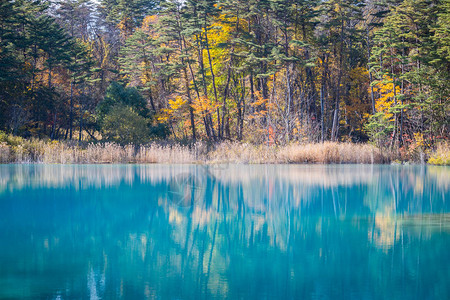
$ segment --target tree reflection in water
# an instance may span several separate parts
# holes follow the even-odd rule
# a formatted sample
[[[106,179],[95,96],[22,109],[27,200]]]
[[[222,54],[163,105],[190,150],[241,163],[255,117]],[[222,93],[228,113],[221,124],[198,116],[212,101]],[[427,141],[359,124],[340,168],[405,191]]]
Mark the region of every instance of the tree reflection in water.
[[[402,298],[449,298],[450,273],[448,248],[450,244],[449,186],[450,168],[415,166],[341,166],[239,165],[217,166],[175,165],[116,165],[94,166],[40,165],[0,166],[0,298],[26,297],[35,298],[223,298]]]

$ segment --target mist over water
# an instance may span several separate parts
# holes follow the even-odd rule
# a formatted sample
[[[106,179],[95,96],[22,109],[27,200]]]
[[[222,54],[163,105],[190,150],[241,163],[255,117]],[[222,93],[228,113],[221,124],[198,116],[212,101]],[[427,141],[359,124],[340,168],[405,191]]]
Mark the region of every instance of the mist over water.
[[[313,165],[0,165],[0,299],[22,298],[67,299],[72,298],[95,299],[206,299],[210,298],[295,299],[450,299],[450,167],[423,166]]]

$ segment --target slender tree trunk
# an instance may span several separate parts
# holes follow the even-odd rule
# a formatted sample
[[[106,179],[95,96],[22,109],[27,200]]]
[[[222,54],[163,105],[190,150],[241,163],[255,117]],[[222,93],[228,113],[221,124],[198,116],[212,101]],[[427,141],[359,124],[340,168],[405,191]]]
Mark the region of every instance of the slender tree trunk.
[[[82,138],[83,121],[82,109],[82,105],[80,105],[80,114],[79,129],[79,142],[81,142]]]
[[[394,63],[392,58],[394,54],[393,50],[394,49],[390,48],[391,54],[391,61],[390,59],[391,67],[391,71],[393,88],[394,102],[394,106],[398,105],[397,104],[396,82],[396,79],[394,73]],[[396,143],[397,138],[398,140],[398,114],[396,111],[394,114],[395,121],[394,119],[394,127],[391,145],[391,149]]]
[[[48,88],[51,89],[52,87],[52,79],[51,70],[51,66],[49,66],[48,75]]]
[[[200,98],[200,94],[196,79],[191,65],[189,61],[187,63],[190,73],[191,76],[193,81],[194,87],[194,89],[196,93],[198,99]],[[184,37],[182,38],[183,42],[184,50],[186,55],[190,54],[187,51],[186,42],[184,38]]]
[[[239,99],[237,103],[237,140],[241,141],[240,140],[242,139],[241,130],[241,121],[242,115],[241,100]]]
[[[180,58],[183,66],[183,71],[185,82],[185,86],[188,99],[189,111],[191,127],[193,141],[195,142],[197,138],[196,133],[195,120],[194,111],[192,105],[193,102],[192,99],[190,91],[189,80],[186,67],[185,68],[185,63],[184,58]],[[185,41],[180,31],[178,33],[180,49],[182,53],[184,52],[187,56],[187,50],[185,46]],[[177,11],[177,23],[180,28],[182,28],[178,9]],[[191,71],[191,75],[192,75],[195,88],[196,88],[195,80],[190,64],[188,64]]]
[[[204,91],[204,95],[207,99],[208,98],[207,87],[206,81],[205,70],[203,62],[203,55],[202,53],[203,49],[201,46],[200,36],[196,35],[196,40],[198,48],[198,60],[200,69],[202,76],[203,85]],[[208,112],[206,118],[207,124],[204,125],[208,127],[209,127],[210,135],[210,137],[214,140],[216,139],[212,119],[210,113],[211,112]]]
[[[53,121],[51,134],[50,138],[53,139],[55,139],[56,133],[56,125],[57,117],[56,108],[53,114]]]
[[[195,143],[196,140],[196,130],[195,125],[194,114],[192,105],[192,101],[189,84],[189,81],[186,68],[184,66],[183,70],[185,81],[185,86],[188,99],[189,111],[190,119],[192,134],[192,138]]]
[[[343,70],[343,59],[344,41],[343,37],[344,33],[344,20],[341,20],[341,26],[340,43],[339,66],[338,78],[337,83],[336,90],[335,107],[333,119],[332,132],[332,141],[337,141],[338,137],[339,127],[340,103],[340,99],[341,95],[340,96],[341,86],[340,88]]]
[[[309,116],[313,115],[313,116],[317,117],[316,110],[316,88],[314,79],[314,75],[313,71],[311,67],[308,66],[305,68],[307,80],[309,82],[310,86],[308,93],[308,112]],[[305,61],[308,62],[310,59],[310,52],[308,47],[304,48]],[[305,41],[307,40],[307,36],[305,24],[304,23],[302,24],[303,40]]]
[[[151,88],[149,87],[148,91],[149,101],[153,111],[156,113],[156,109],[153,97]]]
[[[254,85],[253,72],[254,71],[250,71],[250,79],[249,77],[250,85],[251,99],[251,103],[254,103],[255,101]]]
[[[245,82],[244,75],[242,75],[242,95],[241,100],[242,104],[241,105],[242,109],[240,123],[240,132],[241,136],[240,137],[242,141],[243,135],[244,126],[245,110],[245,101],[246,87]]]
[[[321,116],[321,141],[323,144],[324,140],[324,87],[322,84],[320,91],[320,98]]]
[[[322,142],[324,142],[326,138],[326,132],[327,132],[325,120],[325,107],[327,95],[327,88],[328,66],[328,56],[329,55],[325,54],[322,59],[323,65],[322,77],[321,90],[322,93],[321,98],[321,138]]]
[[[83,121],[83,115],[84,105],[83,101],[84,94],[83,95],[81,98],[80,96],[80,113],[79,130],[79,142],[83,141],[82,140]],[[85,86],[83,89],[83,93],[86,93],[85,92]]]
[[[370,68],[368,65],[369,81],[371,98],[371,102],[372,112],[374,115],[376,112],[375,101],[374,90],[372,84],[373,80],[372,71],[371,73]],[[370,60],[371,54],[371,50],[369,38],[369,32],[367,28],[366,39],[367,37],[366,41],[368,50],[368,61]]]
[[[70,89],[70,106],[69,123],[69,139],[72,140],[73,128],[73,79],[71,80]]]
[[[215,103],[218,103],[217,91],[216,87],[215,76],[212,63],[212,60],[209,47],[208,35],[206,15],[205,13],[205,20],[204,18],[205,23],[204,25],[205,35],[204,33],[205,39],[205,43],[208,59],[211,74],[212,78],[212,82],[215,100]],[[220,117],[219,106],[217,109],[217,115],[218,135],[219,140],[221,137],[221,133],[220,127],[221,129],[220,121]]]
[[[403,59],[405,55],[405,50],[406,49],[402,48],[402,57],[401,70],[402,74],[401,87],[401,104],[402,106],[400,114],[400,130],[399,141],[400,147],[403,143],[403,106],[404,88],[404,81],[403,77],[404,73],[404,66]],[[402,38],[402,42],[404,42],[404,38]]]
[[[228,68],[227,75],[227,79],[224,91],[223,102],[222,106],[222,110],[221,135],[223,138],[224,134],[224,127],[225,117],[227,113],[226,105],[226,101],[228,96],[229,87],[231,76],[231,63],[230,61],[230,65]]]
[[[285,119],[286,125],[286,131],[285,136],[287,145],[290,141],[290,135],[291,131],[290,124],[290,120],[292,101],[291,91],[290,78],[289,69],[289,65],[287,65],[286,68],[286,84],[288,96],[287,110]]]

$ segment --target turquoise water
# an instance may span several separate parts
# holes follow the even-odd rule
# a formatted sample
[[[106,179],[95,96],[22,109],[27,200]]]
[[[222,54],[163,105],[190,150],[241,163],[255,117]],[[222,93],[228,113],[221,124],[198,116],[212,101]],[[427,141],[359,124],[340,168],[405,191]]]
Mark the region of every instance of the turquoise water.
[[[241,299],[450,299],[450,168],[423,166],[370,166],[348,165],[339,166],[247,165],[211,166],[175,165],[1,165],[0,170],[0,299],[205,299],[218,298]]]

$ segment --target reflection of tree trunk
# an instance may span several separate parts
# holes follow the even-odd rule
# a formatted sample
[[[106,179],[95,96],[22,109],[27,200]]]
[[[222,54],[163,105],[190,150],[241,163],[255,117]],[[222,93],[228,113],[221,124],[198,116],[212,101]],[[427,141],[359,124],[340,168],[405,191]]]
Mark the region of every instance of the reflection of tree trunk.
[[[214,250],[215,244],[216,235],[217,227],[217,219],[214,226],[213,236],[210,253],[208,261],[207,273],[205,287],[207,288],[208,283],[210,274],[212,258]]]
[[[187,258],[188,253],[187,248],[188,250],[189,237],[191,233],[192,225],[192,219],[193,207],[195,206],[191,206],[189,211],[187,214],[188,218],[186,229],[185,241],[183,249],[183,254],[181,257],[181,267],[182,271],[184,270],[185,262],[186,256]]]
[[[332,187],[331,190],[332,196],[333,206],[335,218],[337,219],[337,211],[336,202],[334,190],[334,187]]]
[[[199,253],[197,271],[197,278],[196,282],[198,294],[200,294],[202,284],[203,276],[203,266],[204,256],[206,245],[207,232],[207,228],[205,227],[203,231],[203,240],[201,249],[199,249]]]
[[[420,255],[422,243],[423,222],[423,208],[422,210],[421,219],[420,232],[419,243],[417,260],[416,273],[416,294],[417,296],[419,291],[420,273]]]
[[[254,234],[254,223],[252,220],[251,225],[249,240],[249,247],[252,247],[253,246]]]
[[[226,217],[227,210],[227,206],[225,206],[229,204],[229,198],[225,198],[223,193],[224,191],[223,187],[219,189],[217,189],[221,196],[219,196],[217,197],[222,199],[222,212],[223,216],[224,224],[225,231],[228,242],[228,249],[232,248],[231,247],[231,243],[232,239],[231,240],[230,232],[228,224]]]
[[[199,225],[198,225],[195,230],[193,234],[192,242],[191,246],[187,252],[187,256],[186,261],[184,267],[186,267],[186,265],[189,261],[195,244],[199,230]],[[189,237],[188,232],[187,233],[186,245],[188,245],[188,241]],[[185,270],[182,271],[184,275],[184,272]]]

